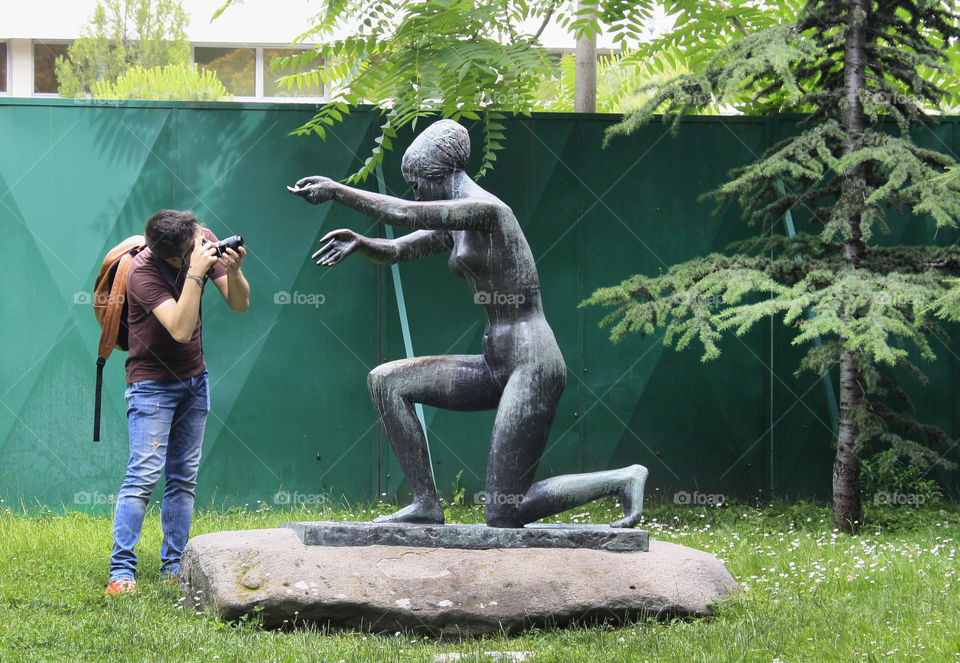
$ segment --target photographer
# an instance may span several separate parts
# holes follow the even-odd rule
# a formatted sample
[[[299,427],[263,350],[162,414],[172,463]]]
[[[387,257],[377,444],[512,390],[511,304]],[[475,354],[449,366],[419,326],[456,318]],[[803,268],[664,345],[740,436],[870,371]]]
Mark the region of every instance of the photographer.
[[[240,269],[245,252],[240,237],[227,248],[218,246],[214,233],[200,226],[192,213],[164,209],[148,219],[144,233],[148,247],[135,256],[126,279],[130,352],[126,364],[126,392],[130,453],[125,479],[116,500],[109,582],[105,591],[107,597],[136,592],[135,574],[137,558],[133,550],[139,537],[146,507],[162,471],[166,481],[161,507],[163,539],[161,550],[161,577],[175,579],[181,554],[189,535],[204,428],[209,407],[208,381],[201,340],[201,299],[208,277],[233,311],[244,312],[249,306],[249,286]]]

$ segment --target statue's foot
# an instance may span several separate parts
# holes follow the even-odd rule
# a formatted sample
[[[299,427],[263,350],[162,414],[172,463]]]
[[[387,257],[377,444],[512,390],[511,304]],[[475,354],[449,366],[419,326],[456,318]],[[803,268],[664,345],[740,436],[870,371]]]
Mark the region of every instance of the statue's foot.
[[[423,503],[419,502],[415,502],[401,509],[394,513],[377,517],[373,522],[378,523],[403,523],[426,524],[444,524],[444,513],[439,502]]]
[[[641,465],[633,465],[622,470],[627,474],[624,484],[622,499],[625,514],[624,518],[611,523],[611,527],[622,528],[633,528],[639,523],[642,513],[644,488],[648,473],[648,469]]]

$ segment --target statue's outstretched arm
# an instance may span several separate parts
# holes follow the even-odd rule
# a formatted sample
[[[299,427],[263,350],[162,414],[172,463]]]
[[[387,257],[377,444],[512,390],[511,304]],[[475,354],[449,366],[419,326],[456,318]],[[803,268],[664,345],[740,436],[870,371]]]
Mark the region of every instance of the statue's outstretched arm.
[[[419,258],[452,249],[453,239],[447,231],[437,230],[418,230],[392,240],[366,237],[348,229],[339,229],[327,233],[320,241],[322,246],[313,256],[318,265],[334,266],[355,251],[377,264],[391,264]]]
[[[443,230],[480,230],[489,229],[498,222],[497,203],[479,199],[464,199],[433,201],[411,201],[354,188],[322,176],[311,176],[299,180],[294,187],[288,187],[289,191],[303,197],[309,202],[316,204],[334,200],[384,223],[412,228]]]

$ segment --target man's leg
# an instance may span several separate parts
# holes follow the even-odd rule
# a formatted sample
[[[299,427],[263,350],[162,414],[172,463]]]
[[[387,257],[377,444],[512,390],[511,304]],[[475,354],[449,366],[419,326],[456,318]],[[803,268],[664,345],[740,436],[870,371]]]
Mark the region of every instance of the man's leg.
[[[161,576],[174,577],[178,571],[182,552],[188,540],[194,504],[196,483],[206,419],[209,411],[209,398],[207,372],[185,382],[181,390],[182,398],[177,408],[171,428],[165,467],[165,487],[161,511],[163,542],[161,549]]]
[[[170,384],[145,381],[128,386],[125,396],[127,401],[130,455],[125,478],[117,497],[114,516],[113,533],[114,540],[110,563],[110,580],[134,579],[137,560],[134,549],[139,538],[147,504],[164,465],[171,422],[174,414],[174,409],[171,405]]]

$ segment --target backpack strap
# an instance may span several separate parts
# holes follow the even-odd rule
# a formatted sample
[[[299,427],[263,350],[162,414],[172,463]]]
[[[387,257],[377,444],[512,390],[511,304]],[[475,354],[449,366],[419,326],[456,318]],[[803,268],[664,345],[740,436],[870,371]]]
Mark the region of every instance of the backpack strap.
[[[112,352],[116,344],[121,318],[126,307],[126,283],[128,271],[134,257],[134,252],[128,252],[122,256],[118,264],[108,297],[107,303],[102,321],[102,330],[98,349],[93,440],[95,442],[100,440],[100,430],[102,395],[103,370],[106,360]]]
[[[102,322],[102,329],[98,351],[98,359],[106,360],[112,352],[115,346],[125,302],[127,275],[134,256],[133,254],[128,252],[122,256],[117,266],[116,273],[109,292],[107,304]]]
[[[103,369],[106,359],[98,357],[97,362],[97,369],[95,395],[94,430],[93,435],[93,441],[96,442],[100,440],[101,406],[102,400]]]

